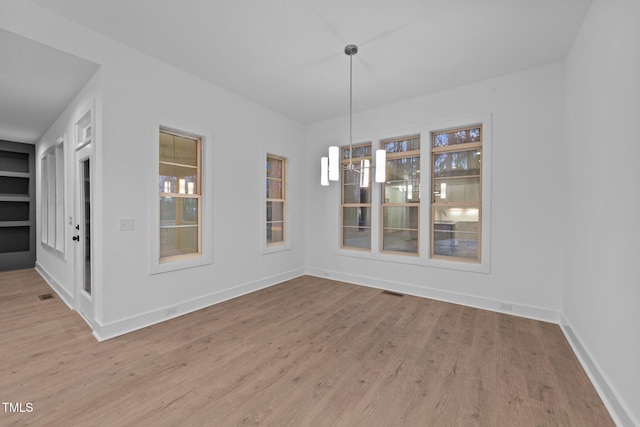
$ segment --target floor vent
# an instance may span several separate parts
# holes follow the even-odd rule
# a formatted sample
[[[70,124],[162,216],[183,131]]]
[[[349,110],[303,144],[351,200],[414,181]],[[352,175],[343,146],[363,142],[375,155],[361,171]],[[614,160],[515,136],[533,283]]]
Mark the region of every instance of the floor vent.
[[[48,294],[43,294],[38,296],[39,299],[42,300],[46,300],[54,298],[52,294],[50,293],[46,293]]]
[[[387,290],[384,290],[380,293],[387,295],[395,296],[398,297],[402,297],[403,295],[403,294]]]

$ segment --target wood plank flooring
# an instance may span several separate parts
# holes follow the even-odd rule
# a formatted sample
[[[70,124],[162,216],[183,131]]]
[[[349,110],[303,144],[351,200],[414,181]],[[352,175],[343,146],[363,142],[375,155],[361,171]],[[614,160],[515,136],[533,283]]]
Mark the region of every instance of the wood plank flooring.
[[[33,403],[33,412],[5,413],[0,405],[0,425],[69,426],[506,426],[614,426],[613,422],[557,325],[410,296],[385,295],[378,290],[312,277],[303,277],[98,344],[79,315],[68,309],[58,297],[42,301],[36,295],[52,292],[34,270],[0,273],[0,399],[4,402]]]

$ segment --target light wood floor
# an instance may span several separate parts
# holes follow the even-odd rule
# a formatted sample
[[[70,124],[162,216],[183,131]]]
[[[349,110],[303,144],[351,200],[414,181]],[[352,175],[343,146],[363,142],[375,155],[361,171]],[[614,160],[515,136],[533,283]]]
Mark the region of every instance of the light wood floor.
[[[33,269],[0,274],[0,399],[4,402],[33,403],[33,413],[6,414],[0,406],[0,425],[95,426],[226,426],[247,425],[280,426],[610,426],[614,424],[557,325],[414,297],[385,295],[378,290],[311,277],[303,277],[105,342],[96,343],[84,321],[58,298],[41,301],[36,296],[51,291]]]

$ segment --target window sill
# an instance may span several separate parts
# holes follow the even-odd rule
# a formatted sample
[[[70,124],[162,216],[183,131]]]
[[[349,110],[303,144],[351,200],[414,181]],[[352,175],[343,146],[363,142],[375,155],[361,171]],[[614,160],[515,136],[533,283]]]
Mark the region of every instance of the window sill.
[[[289,242],[285,244],[281,244],[264,247],[261,252],[264,255],[286,251],[292,250],[292,246]]]
[[[358,251],[354,251],[343,249],[334,250],[335,255],[362,259],[366,259],[381,262],[386,262],[411,265],[434,268],[439,268],[462,271],[490,274],[490,265],[488,261],[477,263],[476,262],[470,263],[443,260],[439,259],[429,259],[423,256],[408,255],[385,253],[377,253]]]
[[[190,268],[199,267],[213,263],[211,257],[203,256],[194,256],[192,257],[163,261],[159,261],[150,265],[150,274],[157,274]]]

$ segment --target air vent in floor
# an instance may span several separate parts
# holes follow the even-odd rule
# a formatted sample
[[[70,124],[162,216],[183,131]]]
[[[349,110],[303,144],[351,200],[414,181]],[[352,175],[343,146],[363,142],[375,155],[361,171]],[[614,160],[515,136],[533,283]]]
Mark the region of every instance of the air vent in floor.
[[[42,300],[52,299],[53,297],[54,296],[50,293],[46,293],[48,294],[43,294],[38,296],[39,299]]]
[[[402,297],[403,295],[403,294],[387,290],[384,290],[380,293],[387,295],[395,296],[398,297]]]

